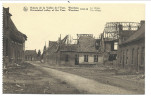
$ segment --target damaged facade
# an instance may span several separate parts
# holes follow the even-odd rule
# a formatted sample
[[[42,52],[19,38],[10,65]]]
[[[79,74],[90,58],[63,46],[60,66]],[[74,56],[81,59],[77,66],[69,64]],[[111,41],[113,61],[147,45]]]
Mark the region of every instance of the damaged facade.
[[[14,24],[11,18],[12,15],[9,12],[9,8],[3,8],[3,63],[4,67],[10,65],[8,64],[12,64],[17,63],[18,64],[24,61],[25,44],[26,39],[27,41],[27,36],[19,31],[18,30]]]
[[[46,51],[45,54],[44,60],[49,63],[53,64],[66,65],[74,66],[75,65],[95,65],[103,62],[102,54],[100,52],[100,40],[98,39],[94,39],[92,34],[77,34],[78,39],[77,40],[77,44],[69,44],[68,41],[68,34],[64,39],[57,41],[49,41],[49,46]]]
[[[118,64],[117,66],[124,69],[131,71],[139,72],[143,72],[144,74],[145,68],[145,21],[141,21],[140,26],[137,31],[132,34],[128,37],[124,37],[126,36],[124,35],[119,36],[121,37],[119,41],[118,58]]]
[[[126,39],[131,35],[137,31],[140,26],[140,24],[135,22],[109,22],[107,23],[106,23],[103,34],[101,34],[101,44],[102,48],[101,48],[103,52],[103,61],[105,65],[116,66],[117,66],[117,55],[119,44],[119,42],[122,40],[120,39],[122,35],[123,36],[125,37],[122,39]]]
[[[60,37],[58,41],[49,41],[49,45],[48,48],[44,47],[44,53],[43,51],[44,58],[43,58],[45,62],[47,62],[51,64],[66,65],[72,66],[79,65],[85,65],[87,66],[92,65],[96,65],[101,66],[102,64],[106,66],[110,66],[122,68],[131,70],[134,69],[134,71],[144,71],[145,65],[145,26],[144,21],[139,22],[141,23],[133,22],[110,22],[106,23],[104,30],[104,32],[100,35],[99,39],[95,39],[92,34],[77,34],[77,39],[75,39],[78,43],[74,44],[69,43],[68,39],[68,35],[63,39],[61,41]]]

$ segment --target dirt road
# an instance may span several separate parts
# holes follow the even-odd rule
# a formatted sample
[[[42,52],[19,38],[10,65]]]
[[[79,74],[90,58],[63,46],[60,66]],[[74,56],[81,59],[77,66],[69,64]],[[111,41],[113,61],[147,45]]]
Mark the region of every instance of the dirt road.
[[[140,94],[134,91],[126,90],[122,88],[114,86],[103,84],[98,82],[91,79],[89,79],[76,75],[60,71],[58,71],[58,70],[46,67],[45,67],[40,64],[32,62],[29,62],[33,65],[38,69],[45,72],[46,73],[56,79],[63,81],[67,83],[71,86],[75,87],[76,89],[80,91],[84,91],[85,93],[94,94]]]

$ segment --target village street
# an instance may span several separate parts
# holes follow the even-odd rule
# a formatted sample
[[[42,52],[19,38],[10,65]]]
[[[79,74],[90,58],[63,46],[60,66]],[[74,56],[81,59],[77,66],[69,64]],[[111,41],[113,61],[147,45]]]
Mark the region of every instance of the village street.
[[[141,89],[141,85],[139,89],[138,86],[135,82],[135,84],[130,84],[133,82],[129,81],[125,81],[125,79],[121,80],[120,79],[116,77],[117,78],[109,77],[114,75],[113,70],[106,70],[99,68],[88,68],[68,67],[60,67],[52,66],[38,62],[29,62],[23,65],[25,66],[18,69],[13,69],[16,71],[11,70],[5,71],[3,77],[3,81],[4,93],[33,93],[58,94],[69,94],[67,93],[74,94],[124,94],[142,94],[145,92]],[[121,83],[119,82],[123,82],[126,84]],[[142,79],[141,81],[138,83],[141,83]],[[4,86],[7,85],[6,87]]]

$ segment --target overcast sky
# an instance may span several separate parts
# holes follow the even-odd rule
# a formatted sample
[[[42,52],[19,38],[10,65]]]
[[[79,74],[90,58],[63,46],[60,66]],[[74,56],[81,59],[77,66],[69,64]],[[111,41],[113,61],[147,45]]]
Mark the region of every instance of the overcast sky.
[[[48,46],[48,41],[54,41],[58,40],[58,38],[62,33],[62,39],[65,35],[69,34],[73,36],[74,39],[77,33],[78,34],[94,34],[95,37],[98,37],[103,31],[106,22],[140,22],[140,20],[144,20],[145,18],[145,5],[143,4],[3,4],[4,7],[8,7],[10,8],[10,12],[12,15],[12,19],[18,30],[27,35],[27,40],[25,44],[25,49],[28,50],[32,50],[36,49],[38,52],[38,49],[43,50],[43,46],[45,45],[45,41]],[[88,8],[93,7],[97,7],[101,8],[101,12],[91,11],[87,11],[71,12],[67,11],[63,12],[41,12],[35,11],[33,12],[28,10],[27,12],[23,11],[23,9],[26,5],[27,8],[34,7],[46,7],[51,6],[53,7],[58,6],[67,7],[71,6],[80,7],[86,7]]]

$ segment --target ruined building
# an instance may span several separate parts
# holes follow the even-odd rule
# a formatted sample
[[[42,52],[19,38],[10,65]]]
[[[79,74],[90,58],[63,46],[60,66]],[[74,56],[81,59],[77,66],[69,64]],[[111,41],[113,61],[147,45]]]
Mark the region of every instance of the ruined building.
[[[48,48],[44,47],[44,53],[43,54],[46,55],[44,56],[44,61],[48,62],[49,64],[70,65],[70,66],[74,66],[74,65],[86,65],[89,66],[89,65],[98,65],[98,66],[101,66],[103,63],[105,66],[114,66],[115,67],[125,68],[125,69],[128,68],[129,69],[130,68],[130,70],[132,65],[128,65],[128,63],[130,63],[130,60],[134,61],[132,59],[130,59],[131,57],[130,57],[133,54],[134,56],[132,56],[133,59],[139,59],[136,61],[133,62],[133,66],[135,66],[135,68],[133,67],[135,69],[137,68],[137,70],[144,70],[144,68],[142,66],[144,66],[144,56],[142,56],[144,54],[144,49],[146,48],[143,46],[144,45],[144,37],[141,35],[142,36],[140,42],[137,41],[137,42],[134,43],[134,41],[130,39],[138,40],[133,38],[140,38],[139,34],[144,34],[145,33],[145,30],[141,28],[143,28],[143,21],[141,23],[137,23],[137,22],[108,22],[108,23],[106,23],[105,27],[102,35],[102,33],[99,39],[96,39],[93,37],[93,34],[77,34],[77,39],[76,40],[77,41],[76,44],[72,44],[68,42],[68,35],[62,39],[59,39],[58,41],[49,41],[49,47]],[[138,54],[134,54],[132,53],[132,54],[130,54],[130,50],[128,50],[133,47],[133,50],[134,53],[140,52]],[[138,50],[138,46],[141,46],[141,47],[139,47],[139,50]],[[129,41],[127,44],[126,41]],[[136,51],[136,48],[137,48],[138,51]],[[140,32],[140,30],[144,30]],[[141,63],[138,62],[141,61]],[[139,67],[136,67],[136,66],[139,66]],[[132,45],[131,47],[130,45]],[[127,51],[125,51],[127,49]],[[128,57],[128,55],[130,56]]]
[[[26,39],[27,41],[27,36],[19,31],[18,30],[14,24],[11,18],[12,15],[9,12],[9,8],[3,8],[3,63],[4,67],[9,65],[12,64],[16,63],[18,64],[24,61],[25,44]]]
[[[77,65],[98,65],[103,62],[103,58],[101,53],[100,52],[100,39],[94,39],[93,35],[91,34],[77,34],[77,43],[75,44],[70,44],[68,41],[68,35],[63,39],[62,40],[60,39],[57,41],[49,41],[49,46],[46,51],[45,54],[46,56],[44,58],[45,61],[51,64],[68,65],[72,66]]]
[[[138,72],[143,72],[144,74],[145,68],[145,21],[141,21],[141,22],[138,29],[133,34],[129,33],[131,32],[127,33],[132,35],[128,36],[127,36],[122,33],[122,30],[120,34],[120,37],[119,41],[118,56],[118,64],[117,66],[124,69],[131,71]]]
[[[117,64],[117,52],[119,47],[119,43],[122,41],[126,40],[128,38],[138,30],[140,26],[140,24],[135,22],[109,22],[107,23],[106,23],[103,34],[101,34],[101,47],[102,47],[101,49],[103,53],[103,61],[105,65],[111,65],[116,66]],[[124,37],[121,39],[119,38]]]

